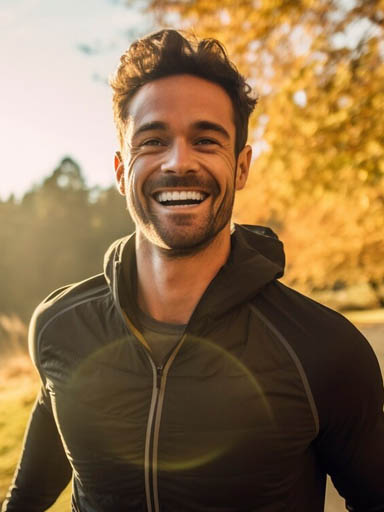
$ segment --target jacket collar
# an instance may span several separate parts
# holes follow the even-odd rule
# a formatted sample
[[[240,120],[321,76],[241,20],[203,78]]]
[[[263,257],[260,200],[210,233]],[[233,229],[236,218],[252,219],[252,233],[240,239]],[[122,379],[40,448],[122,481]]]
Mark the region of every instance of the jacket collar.
[[[240,304],[251,300],[268,284],[283,276],[285,260],[282,244],[270,229],[257,226],[237,225],[231,237],[231,251],[228,260],[209,285],[199,302],[190,321],[204,318],[205,320],[216,319],[223,315]],[[113,243],[105,255],[104,266],[105,276],[113,294],[116,305],[120,310],[122,297],[124,297],[124,306],[135,312],[136,308],[136,272],[135,235],[133,234]],[[129,282],[123,282],[122,271],[122,265],[128,265]]]

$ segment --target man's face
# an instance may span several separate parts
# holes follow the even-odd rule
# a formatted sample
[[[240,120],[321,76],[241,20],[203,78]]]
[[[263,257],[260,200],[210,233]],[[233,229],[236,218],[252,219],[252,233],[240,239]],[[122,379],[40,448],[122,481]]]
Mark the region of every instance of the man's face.
[[[220,86],[200,78],[189,75],[176,75],[150,82],[139,89],[130,102],[123,154],[123,163],[118,158],[116,164],[120,191],[126,195],[128,208],[138,230],[151,242],[162,248],[189,253],[207,245],[224,227],[229,226],[232,210],[235,190],[243,187],[246,181],[250,157],[250,147],[245,147],[236,160],[234,151],[235,129],[232,104],[228,95]]]

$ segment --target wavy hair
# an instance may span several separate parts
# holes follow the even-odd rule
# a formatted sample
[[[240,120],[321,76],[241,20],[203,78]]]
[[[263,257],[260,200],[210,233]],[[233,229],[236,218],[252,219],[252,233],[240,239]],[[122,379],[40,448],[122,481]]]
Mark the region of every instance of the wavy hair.
[[[124,133],[128,114],[130,98],[144,85],[154,80],[174,75],[187,74],[197,76],[217,84],[226,91],[231,100],[234,112],[234,121],[236,130],[235,149],[236,157],[246,144],[248,133],[248,123],[250,115],[255,107],[257,100],[252,94],[252,89],[228,57],[225,48],[218,40],[211,38],[198,40],[192,36],[185,37],[178,30],[165,29],[136,40],[121,57],[119,65],[115,74],[110,80],[110,84],[113,90],[113,105],[114,117],[121,147],[124,148]]]

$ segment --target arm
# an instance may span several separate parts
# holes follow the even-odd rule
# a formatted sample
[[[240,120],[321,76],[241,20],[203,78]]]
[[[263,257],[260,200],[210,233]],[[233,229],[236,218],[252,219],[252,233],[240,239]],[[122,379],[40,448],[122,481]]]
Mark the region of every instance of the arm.
[[[383,407],[384,395],[382,378],[376,356],[364,336],[343,316],[287,287],[280,283],[265,290],[270,305],[263,305],[260,301],[259,306],[266,316],[274,314],[274,321],[299,357],[307,377],[318,413],[320,425],[319,433],[314,442],[317,457],[322,467],[331,477],[338,491],[345,499],[350,511],[357,512],[384,512],[384,426]]]
[[[71,479],[72,470],[65,453],[52,411],[50,397],[46,390],[44,373],[40,369],[38,340],[41,327],[44,323],[44,309],[49,306],[48,301],[62,290],[57,290],[50,295],[35,311],[30,323],[28,339],[30,356],[41,377],[42,385],[41,390],[31,414],[24,440],[21,457],[15,472],[14,479],[2,507],[2,512],[41,512],[51,506]]]
[[[384,512],[384,435],[383,390],[382,380],[377,360],[371,348],[363,336],[353,326],[347,325],[344,333],[347,342],[344,349],[340,352],[336,349],[334,366],[330,372],[325,371],[329,384],[322,408],[323,414],[322,428],[317,443],[317,449],[320,459],[338,491],[346,500],[347,509],[354,512]]]
[[[25,438],[21,458],[15,473],[14,480],[3,503],[2,512],[40,512],[50,507],[54,502],[70,480],[72,472],[71,467],[66,457],[56,426],[50,406],[48,398],[42,390],[32,411]]]

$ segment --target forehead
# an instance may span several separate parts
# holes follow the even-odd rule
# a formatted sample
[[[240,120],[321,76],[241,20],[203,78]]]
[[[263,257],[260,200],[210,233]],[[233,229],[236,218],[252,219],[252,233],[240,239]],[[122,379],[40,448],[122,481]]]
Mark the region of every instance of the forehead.
[[[176,75],[155,80],[144,85],[135,94],[128,105],[128,124],[132,128],[155,121],[163,121],[173,127],[186,127],[202,120],[209,121],[223,125],[231,135],[234,135],[235,127],[232,103],[230,97],[222,87],[210,81],[190,75]]]

